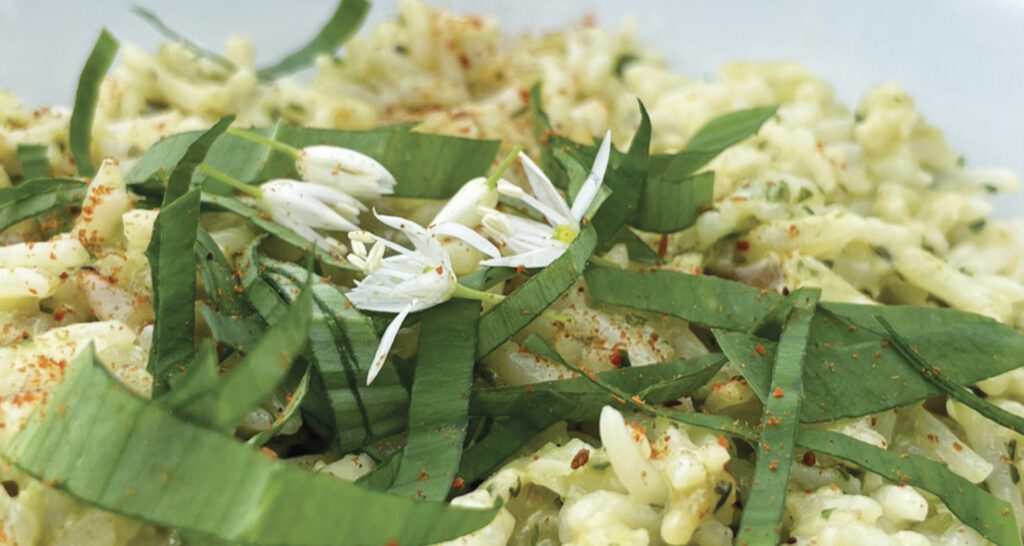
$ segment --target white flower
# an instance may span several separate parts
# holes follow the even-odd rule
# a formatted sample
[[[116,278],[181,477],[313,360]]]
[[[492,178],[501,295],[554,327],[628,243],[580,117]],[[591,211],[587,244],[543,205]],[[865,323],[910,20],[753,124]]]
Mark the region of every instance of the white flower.
[[[346,252],[345,247],[334,238],[323,235],[316,230],[341,231],[347,232],[357,230],[358,214],[367,209],[360,201],[345,193],[325,186],[284,179],[276,179],[261,185],[262,197],[254,199],[256,207],[269,215],[273,221],[293,231],[298,235],[328,251],[341,256]]]
[[[412,221],[398,217],[377,214],[377,218],[384,224],[403,232],[413,245],[412,250],[365,231],[350,233],[354,253],[349,256],[350,261],[363,268],[368,273],[362,281],[356,281],[356,287],[347,294],[348,299],[359,309],[397,314],[384,332],[368,373],[367,384],[371,384],[381,369],[400,328],[409,313],[424,310],[449,300],[457,289],[457,279],[452,267],[451,260],[437,239],[436,235],[447,235],[461,238],[488,255],[499,256],[498,250],[481,236],[465,226],[450,223],[434,225],[429,230]],[[385,247],[397,253],[384,258]],[[368,251],[365,245],[371,241],[373,245]]]
[[[303,148],[295,157],[296,168],[302,180],[334,189],[360,199],[375,199],[381,196],[393,193],[396,180],[386,168],[374,159],[364,154],[343,147],[319,145]]]
[[[433,220],[432,224],[455,223],[470,227],[474,227],[481,222],[482,216],[479,207],[485,207],[492,208],[496,206],[498,201],[498,193],[496,189],[496,185],[488,184],[488,179],[484,177],[477,177],[467,182],[457,191],[437,214]]]
[[[546,266],[563,254],[580,231],[580,222],[599,192],[609,160],[611,142],[609,132],[602,141],[587,179],[582,185],[571,207],[566,203],[550,180],[526,154],[521,153],[520,158],[532,189],[532,195],[517,186],[501,180],[496,187],[499,194],[518,199],[545,217],[546,223],[502,212],[490,207],[480,207],[484,232],[510,255],[482,261],[480,265],[535,268]]]

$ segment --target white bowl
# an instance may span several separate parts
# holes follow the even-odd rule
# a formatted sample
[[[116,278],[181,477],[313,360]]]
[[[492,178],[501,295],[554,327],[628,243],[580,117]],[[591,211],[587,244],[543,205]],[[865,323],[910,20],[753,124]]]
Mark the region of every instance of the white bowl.
[[[719,64],[729,60],[797,59],[834,85],[840,98],[852,107],[871,84],[897,80],[909,90],[928,119],[943,129],[952,145],[975,167],[1007,167],[1024,176],[1024,2],[1017,0],[942,0],[887,2],[872,0],[858,2],[670,0],[610,1],[519,0],[515,2],[450,0],[432,3],[450,5],[455,9],[498,17],[507,30],[537,32],[576,22],[588,11],[603,25],[617,27],[627,15],[635,18],[640,38],[662,49],[673,66],[685,74],[713,76]],[[127,10],[132,2],[122,0],[64,1],[0,0],[0,31],[5,47],[0,59],[0,89],[14,90],[32,105],[71,104],[78,72],[99,30],[106,25],[119,39],[154,48],[162,38]],[[330,0],[296,2],[249,0],[244,3],[206,0],[180,0],[170,3],[147,0],[138,2],[156,11],[174,28],[217,49],[229,34],[251,34],[263,59],[275,59],[312,35],[334,7]],[[997,216],[1021,216],[1024,194],[997,197]],[[371,13],[370,24],[394,13],[396,0],[376,2]]]

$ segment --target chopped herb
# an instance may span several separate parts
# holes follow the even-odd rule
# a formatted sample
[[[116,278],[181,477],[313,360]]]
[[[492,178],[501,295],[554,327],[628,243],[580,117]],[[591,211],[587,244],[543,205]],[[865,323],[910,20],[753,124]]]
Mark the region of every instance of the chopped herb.
[[[92,128],[96,105],[99,97],[100,85],[116,54],[119,47],[118,41],[104,29],[98,38],[83,68],[79,79],[74,106],[69,127],[70,149],[80,176],[92,176],[97,172],[91,160],[91,146]]]

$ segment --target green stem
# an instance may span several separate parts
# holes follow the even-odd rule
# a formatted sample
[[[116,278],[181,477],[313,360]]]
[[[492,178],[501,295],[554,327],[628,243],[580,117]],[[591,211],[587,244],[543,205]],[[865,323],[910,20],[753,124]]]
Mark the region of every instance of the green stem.
[[[202,173],[214,179],[224,183],[240,191],[259,199],[263,199],[263,191],[257,186],[250,185],[240,181],[233,177],[205,163],[200,163],[197,168]]]
[[[301,150],[282,142],[267,138],[253,132],[234,128],[229,128],[227,133],[268,147],[272,149],[280,151],[288,155],[293,159],[297,158]]]
[[[525,148],[521,144],[515,146],[509,155],[505,157],[494,172],[487,178],[486,183],[489,188],[495,189],[498,181],[505,172],[513,163],[520,152]]]
[[[456,288],[452,295],[457,298],[475,300],[495,305],[506,299],[504,295],[473,289],[457,283]]]

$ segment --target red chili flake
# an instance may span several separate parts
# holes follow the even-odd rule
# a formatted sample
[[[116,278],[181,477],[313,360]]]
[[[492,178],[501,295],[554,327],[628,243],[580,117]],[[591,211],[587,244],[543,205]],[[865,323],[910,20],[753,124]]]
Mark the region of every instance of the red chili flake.
[[[452,481],[452,488],[455,489],[460,489],[464,487],[465,487],[465,483],[463,479],[460,477],[455,477]]]
[[[802,463],[806,466],[811,467],[815,466],[816,462],[816,457],[813,451],[808,451],[803,454],[802,459]]]
[[[260,450],[261,453],[266,456],[273,459],[278,459],[279,457],[277,453],[271,449],[267,447],[261,447]]]
[[[621,350],[615,350],[612,354],[609,359],[612,365],[616,367],[620,367],[622,360]]]
[[[572,460],[570,465],[573,470],[575,470],[587,464],[589,460],[590,452],[589,450],[584,448],[579,450],[575,455]]]
[[[717,443],[723,448],[728,449],[729,445],[729,442],[724,436],[720,435],[717,438]]]
[[[954,441],[952,445],[955,451],[959,452],[963,451],[964,447],[963,445],[958,442]]]
[[[928,440],[936,444],[939,440],[938,436],[934,434],[927,434],[927,436],[926,436]]]
[[[399,546],[399,545],[398,541],[394,540],[387,542],[385,546]]]
[[[778,467],[778,460],[774,460],[769,463],[769,469],[773,472],[777,471]]]
[[[780,420],[774,417],[771,417],[767,420],[766,425],[771,426],[775,426],[780,424]]]
[[[53,316],[55,321],[60,322],[64,319],[68,311],[66,308],[63,307],[56,309]]]
[[[755,349],[759,356],[765,356],[766,354],[766,350],[764,346],[760,343],[757,343]]]
[[[425,481],[429,479],[429,475],[426,471],[422,471],[418,474],[417,479],[417,481]]]
[[[749,242],[744,240],[737,241],[736,248],[736,249],[741,252],[749,250],[750,246]]]
[[[772,396],[777,399],[783,398],[784,394],[783,390],[779,387],[776,387],[773,392]]]
[[[458,60],[461,66],[465,69],[466,69],[470,68],[471,64],[470,59],[465,54],[461,54],[458,56]]]
[[[438,266],[435,270],[438,275],[442,275],[444,271],[442,266]]]
[[[520,89],[519,92],[519,96],[522,102],[527,103],[525,102],[529,102],[530,97],[530,93],[529,90],[525,89]]]
[[[658,257],[663,258],[667,255],[668,238],[668,234],[662,234],[659,240],[658,245]]]
[[[533,392],[533,386],[531,385],[527,385],[525,389],[527,393]]]

